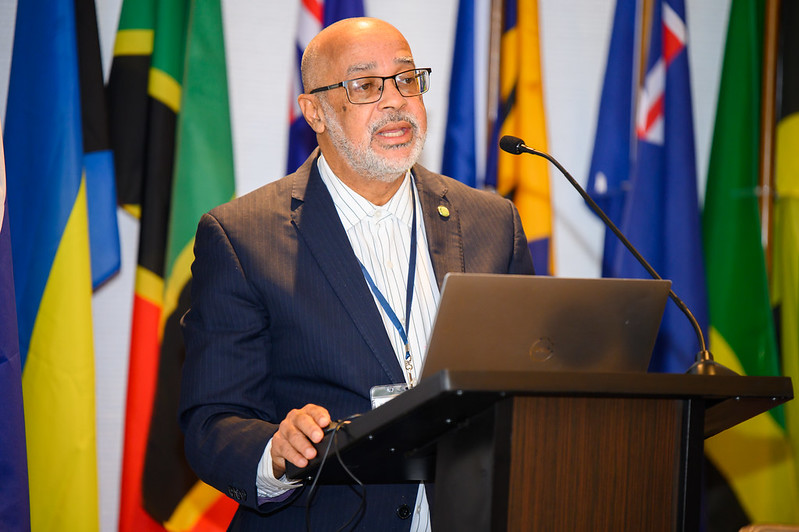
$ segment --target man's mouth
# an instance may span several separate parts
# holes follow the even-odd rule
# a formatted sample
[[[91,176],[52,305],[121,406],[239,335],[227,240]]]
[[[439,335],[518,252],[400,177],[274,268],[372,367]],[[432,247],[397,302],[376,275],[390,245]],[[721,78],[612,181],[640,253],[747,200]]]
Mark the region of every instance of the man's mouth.
[[[388,124],[374,132],[376,137],[390,142],[398,142],[402,144],[410,141],[412,137],[413,131],[412,125],[406,122],[402,122],[398,123]]]
[[[383,137],[388,138],[400,137],[404,135],[408,132],[410,128],[404,127],[399,127],[397,128],[386,128],[378,132],[378,136],[379,135]]]

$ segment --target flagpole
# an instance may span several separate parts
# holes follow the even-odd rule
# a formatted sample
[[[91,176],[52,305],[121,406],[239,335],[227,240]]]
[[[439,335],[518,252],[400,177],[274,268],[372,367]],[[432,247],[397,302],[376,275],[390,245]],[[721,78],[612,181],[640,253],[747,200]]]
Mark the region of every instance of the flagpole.
[[[650,41],[650,37],[652,20],[653,0],[639,0],[637,3],[638,8],[636,14],[638,27],[637,29],[639,39],[637,43],[639,61],[638,61],[636,74],[637,78],[637,88],[643,87],[644,79],[646,74],[648,61],[648,44]],[[636,100],[636,107],[638,97]]]
[[[776,75],[777,65],[780,0],[768,0],[766,4],[764,32],[762,82],[760,153],[760,166],[758,191],[761,220],[761,242],[764,250],[767,272],[771,273],[771,239],[772,225],[771,220],[773,207],[774,193],[773,183],[774,175],[774,152],[776,93]]]
[[[491,0],[490,7],[489,52],[487,67],[487,73],[488,77],[486,94],[487,104],[485,108],[487,113],[485,139],[490,143],[498,115],[499,106],[497,104],[501,99],[500,77],[501,41],[503,26],[504,0]],[[489,150],[488,146],[483,146],[479,149]]]

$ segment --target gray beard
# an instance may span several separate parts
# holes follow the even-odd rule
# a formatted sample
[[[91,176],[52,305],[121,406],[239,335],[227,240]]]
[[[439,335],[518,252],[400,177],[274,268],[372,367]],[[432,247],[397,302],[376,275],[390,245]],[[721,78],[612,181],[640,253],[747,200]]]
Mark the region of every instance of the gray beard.
[[[426,135],[421,133],[418,123],[411,114],[400,111],[396,111],[369,125],[369,137],[373,136],[375,132],[389,123],[399,121],[406,121],[411,125],[414,137],[407,143],[393,146],[389,149],[399,149],[412,145],[412,151],[404,160],[392,161],[381,157],[372,149],[371,145],[359,146],[351,142],[346,136],[340,123],[337,119],[332,107],[323,98],[319,98],[327,119],[326,124],[329,137],[333,146],[344,156],[351,168],[363,177],[387,183],[391,183],[404,176],[405,172],[416,163],[421,153]]]

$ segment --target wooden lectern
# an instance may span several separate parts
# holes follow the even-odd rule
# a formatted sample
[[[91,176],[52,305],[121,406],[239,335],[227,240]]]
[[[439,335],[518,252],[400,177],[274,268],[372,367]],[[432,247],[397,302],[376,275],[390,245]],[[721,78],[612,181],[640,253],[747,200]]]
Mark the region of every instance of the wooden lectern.
[[[289,468],[289,477],[310,480],[316,475],[331,437],[332,450],[323,464],[319,483],[352,483],[334,453],[363,483],[435,482],[433,529],[440,531],[605,530],[698,531],[699,521],[704,439],[793,398],[790,378],[621,373],[466,372],[441,371],[400,396],[331,433],[317,447],[321,454],[304,469]]]

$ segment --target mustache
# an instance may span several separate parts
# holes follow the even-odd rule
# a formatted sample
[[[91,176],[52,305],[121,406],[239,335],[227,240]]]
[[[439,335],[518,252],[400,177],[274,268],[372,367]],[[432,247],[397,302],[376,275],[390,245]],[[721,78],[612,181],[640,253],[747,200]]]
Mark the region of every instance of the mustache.
[[[382,117],[377,120],[369,126],[369,134],[373,135],[380,129],[392,123],[403,121],[408,123],[411,127],[414,133],[418,135],[419,129],[419,124],[415,117],[409,113],[402,111],[394,111],[389,114]]]

